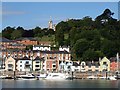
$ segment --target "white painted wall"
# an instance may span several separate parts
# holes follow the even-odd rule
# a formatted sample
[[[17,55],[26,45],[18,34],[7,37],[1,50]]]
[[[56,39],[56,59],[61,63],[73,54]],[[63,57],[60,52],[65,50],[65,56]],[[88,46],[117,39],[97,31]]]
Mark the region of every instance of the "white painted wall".
[[[28,61],[30,65],[30,69],[32,69],[32,60],[19,60],[17,63],[17,70],[20,71],[26,71],[25,67],[25,63]]]
[[[33,46],[33,50],[37,50],[46,51],[51,51],[51,47],[47,46]]]

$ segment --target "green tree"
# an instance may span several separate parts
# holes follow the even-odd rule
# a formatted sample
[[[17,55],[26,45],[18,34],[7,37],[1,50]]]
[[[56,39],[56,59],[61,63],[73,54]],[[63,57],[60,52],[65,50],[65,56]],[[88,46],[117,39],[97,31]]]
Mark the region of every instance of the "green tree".
[[[111,57],[115,56],[117,52],[116,50],[115,43],[114,42],[110,40],[104,39],[102,42],[101,50],[105,55],[106,56],[110,58]]]
[[[72,52],[76,54],[76,58],[79,59],[81,59],[84,52],[89,49],[90,45],[88,41],[85,39],[79,39],[79,41],[78,39],[72,49],[74,51]]]
[[[2,29],[2,37],[4,37],[8,39],[11,39],[11,34],[15,29],[15,27],[11,27],[10,26],[6,27],[3,31]]]
[[[11,34],[11,39],[14,39],[12,40],[22,37],[22,32],[19,30],[14,30]]]
[[[96,53],[93,49],[89,49],[85,51],[82,56],[83,56],[83,59],[87,61],[91,61],[96,59]]]

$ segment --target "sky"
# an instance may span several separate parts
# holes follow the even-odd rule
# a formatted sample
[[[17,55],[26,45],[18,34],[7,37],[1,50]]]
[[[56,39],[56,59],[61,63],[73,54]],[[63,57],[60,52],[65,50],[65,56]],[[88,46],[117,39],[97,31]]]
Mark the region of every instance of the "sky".
[[[72,19],[70,18],[77,19],[81,19],[86,16],[89,16],[93,18],[94,19],[99,15],[103,13],[103,11],[107,8],[111,10],[111,11],[115,13],[113,16],[114,18],[118,19],[118,2],[2,2],[2,29],[3,29],[8,26],[15,27],[21,26],[22,27],[26,29],[31,29],[36,27],[37,26],[41,27],[42,28],[47,28],[48,26],[48,21],[50,20],[50,16],[54,24],[56,24],[60,22],[61,21],[65,21],[67,19]]]

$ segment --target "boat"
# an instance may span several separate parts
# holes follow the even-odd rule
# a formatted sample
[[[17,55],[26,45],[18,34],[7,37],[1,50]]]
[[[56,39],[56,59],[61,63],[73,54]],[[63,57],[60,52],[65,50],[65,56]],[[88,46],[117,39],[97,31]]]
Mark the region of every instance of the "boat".
[[[0,79],[4,79],[9,76],[7,75],[2,75],[1,74]]]
[[[98,79],[98,77],[96,77],[92,75],[93,76],[88,76],[87,79]]]
[[[18,80],[36,80],[35,76],[32,74],[27,74],[25,75],[20,75],[16,76]]]
[[[117,80],[115,76],[110,76],[109,75],[108,80]]]
[[[119,79],[120,79],[120,72],[116,72],[116,78]]]
[[[38,78],[46,78],[47,74],[41,74],[39,75],[35,76]]]
[[[62,73],[49,73],[45,79],[48,80],[67,80],[65,79],[69,77],[65,74],[63,73]]]

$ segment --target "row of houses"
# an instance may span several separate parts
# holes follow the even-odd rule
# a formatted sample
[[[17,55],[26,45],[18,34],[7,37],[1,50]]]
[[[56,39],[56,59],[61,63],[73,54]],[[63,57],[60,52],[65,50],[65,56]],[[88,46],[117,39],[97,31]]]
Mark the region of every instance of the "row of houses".
[[[21,71],[40,71],[57,72],[63,72],[61,71],[68,72],[74,71],[79,72],[101,72],[108,71],[115,72],[117,69],[117,62],[115,61],[110,62],[110,60],[105,57],[102,59],[98,61],[80,61],[82,62],[78,61],[72,61],[67,59],[63,59],[63,56],[62,59],[58,58],[59,59],[50,57],[48,58],[47,56],[43,57],[37,56],[34,58],[29,58],[26,56],[22,58],[14,58],[10,56],[10,57],[6,59],[5,64],[5,71],[16,71],[14,70]],[[119,64],[120,66],[120,63]]]

